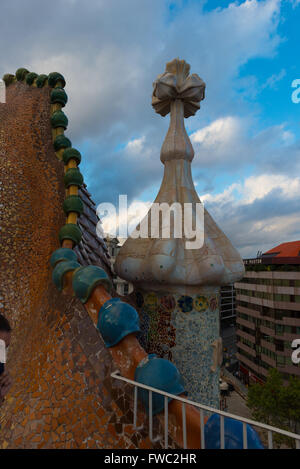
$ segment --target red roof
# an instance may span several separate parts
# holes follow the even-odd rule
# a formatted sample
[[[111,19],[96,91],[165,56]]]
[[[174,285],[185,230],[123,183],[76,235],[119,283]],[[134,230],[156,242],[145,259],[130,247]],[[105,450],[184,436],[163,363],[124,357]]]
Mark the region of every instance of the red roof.
[[[279,245],[264,253],[263,256],[267,255],[269,257],[299,257],[300,253],[300,239],[299,241],[295,241],[283,243]],[[273,254],[273,256],[270,255]]]

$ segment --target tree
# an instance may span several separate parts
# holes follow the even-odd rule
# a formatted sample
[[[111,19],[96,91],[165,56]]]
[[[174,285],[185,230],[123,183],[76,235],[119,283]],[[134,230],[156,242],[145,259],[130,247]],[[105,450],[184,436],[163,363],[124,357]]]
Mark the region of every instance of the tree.
[[[254,384],[249,387],[247,405],[251,410],[254,418],[259,421],[295,433],[299,433],[300,417],[300,379],[295,377],[290,377],[288,384],[284,384],[282,376],[277,369],[271,369],[264,384]],[[279,445],[283,443],[291,447],[295,446],[294,440],[274,434],[274,442]]]

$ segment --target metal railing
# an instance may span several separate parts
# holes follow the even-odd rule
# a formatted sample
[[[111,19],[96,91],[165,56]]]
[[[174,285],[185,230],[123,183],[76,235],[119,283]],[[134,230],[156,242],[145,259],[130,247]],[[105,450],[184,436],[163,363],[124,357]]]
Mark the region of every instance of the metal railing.
[[[246,418],[225,412],[166,392],[147,385],[142,384],[124,377],[120,375],[118,371],[111,373],[112,378],[128,383],[134,386],[134,410],[133,425],[137,430],[138,394],[138,388],[144,389],[149,391],[149,436],[151,441],[157,441],[153,439],[153,423],[152,406],[153,392],[164,396],[164,447],[168,450],[168,402],[168,398],[176,400],[182,403],[182,416],[183,448],[187,449],[187,432],[186,409],[186,404],[194,406],[200,410],[200,417],[201,449],[205,449],[204,426],[204,412],[214,413],[220,415],[220,448],[225,450],[225,440],[224,417],[228,417],[234,419],[243,423],[243,449],[247,449],[247,424],[254,426],[267,431],[268,437],[268,449],[273,449],[273,432],[295,440],[296,449],[300,449],[300,435],[293,433],[265,424]]]

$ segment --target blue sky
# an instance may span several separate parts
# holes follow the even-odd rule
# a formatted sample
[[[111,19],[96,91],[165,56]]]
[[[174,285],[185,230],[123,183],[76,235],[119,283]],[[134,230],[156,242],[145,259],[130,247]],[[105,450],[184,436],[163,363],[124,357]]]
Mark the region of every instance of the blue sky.
[[[165,63],[176,57],[184,58],[191,66],[191,73],[197,73],[206,83],[206,96],[196,116],[186,120],[186,126],[196,152],[192,167],[197,190],[209,211],[244,257],[255,256],[258,250],[264,251],[281,242],[300,239],[299,207],[300,197],[300,105],[292,102],[292,81],[300,77],[300,59],[296,48],[300,41],[300,2],[296,0],[203,1],[199,0],[91,0],[85,4],[77,0],[54,0],[41,6],[38,0],[2,0],[0,23],[1,76],[22,66],[38,73],[61,72],[66,77],[69,100],[66,110],[69,120],[67,135],[83,155],[82,171],[95,202],[116,202],[119,194],[126,194],[133,210],[142,201],[150,204],[158,191],[163,172],[159,151],[168,126],[168,119],[155,114],[151,106],[152,81],[165,69]]]

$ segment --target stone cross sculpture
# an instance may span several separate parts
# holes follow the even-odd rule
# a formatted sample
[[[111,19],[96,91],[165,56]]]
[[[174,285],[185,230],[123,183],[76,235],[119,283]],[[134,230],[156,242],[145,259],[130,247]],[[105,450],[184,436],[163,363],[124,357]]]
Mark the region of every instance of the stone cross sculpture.
[[[140,315],[142,334],[140,339],[147,351],[171,360],[176,364],[184,379],[190,399],[219,408],[219,379],[222,351],[220,332],[219,304],[220,286],[238,281],[244,274],[244,266],[241,257],[202,205],[194,186],[191,173],[191,162],[194,156],[194,151],[184,125],[184,119],[194,115],[200,107],[200,102],[205,97],[205,83],[195,74],[189,75],[190,66],[183,60],[176,59],[166,64],[166,72],[158,76],[153,85],[152,105],[157,113],[164,116],[170,113],[170,126],[161,149],[161,160],[164,165],[164,177],[158,194],[147,215],[137,227],[133,238],[129,237],[122,247],[116,259],[115,269],[118,275],[134,285],[136,301]],[[198,225],[198,230],[202,237],[197,245],[189,230],[188,237],[185,228],[185,210],[189,215],[194,227]]]

